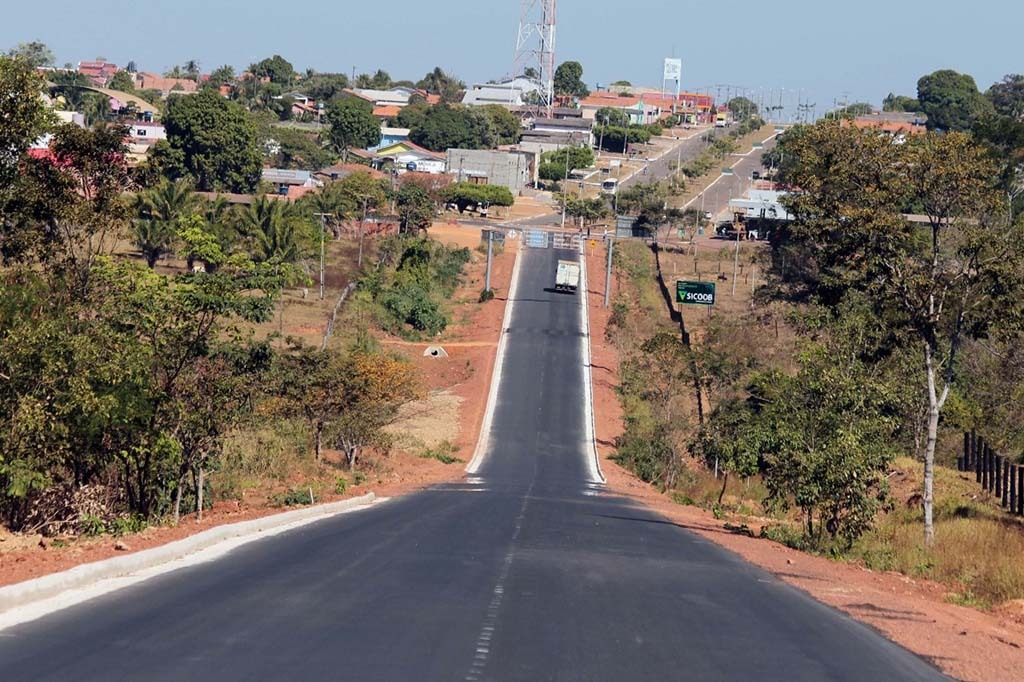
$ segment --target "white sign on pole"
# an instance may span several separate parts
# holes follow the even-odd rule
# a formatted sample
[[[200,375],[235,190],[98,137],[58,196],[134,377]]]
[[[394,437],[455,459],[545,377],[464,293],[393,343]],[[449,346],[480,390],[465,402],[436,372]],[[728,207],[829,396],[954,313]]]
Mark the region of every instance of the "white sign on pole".
[[[666,58],[664,62],[664,81],[681,81],[682,64],[682,60],[677,58]]]

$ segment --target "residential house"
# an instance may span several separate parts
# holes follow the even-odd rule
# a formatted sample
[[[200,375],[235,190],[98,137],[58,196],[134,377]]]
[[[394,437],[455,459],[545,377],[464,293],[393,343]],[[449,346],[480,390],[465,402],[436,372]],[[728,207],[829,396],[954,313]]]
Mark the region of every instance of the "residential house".
[[[572,139],[588,146],[593,146],[594,142],[593,130],[594,126],[594,120],[581,117],[577,118],[536,118],[532,125],[532,131],[545,133],[559,133],[568,135]]]
[[[378,169],[389,163],[401,174],[410,171],[436,174],[445,172],[445,162],[446,158],[444,154],[433,152],[410,141],[405,140],[380,148],[375,152],[373,164]]]
[[[844,119],[842,125],[847,126],[851,125],[859,129],[873,129],[890,136],[899,144],[904,143],[909,136],[924,134],[927,130],[925,123],[926,119],[923,115],[915,114],[908,114],[901,112],[874,112],[870,114],[857,117],[852,120]]]
[[[537,155],[519,151],[505,151],[449,149],[447,153],[447,172],[453,176],[457,182],[469,182],[505,186],[515,195],[519,195],[524,188],[535,181]]]
[[[160,91],[165,98],[173,92],[190,94],[197,91],[198,87],[196,82],[190,79],[168,78],[149,72],[141,72],[135,74],[135,90],[155,90]]]
[[[104,61],[92,61],[90,62],[79,62],[77,71],[88,78],[95,87],[105,87],[112,77],[118,72],[118,65]]]
[[[381,139],[379,143],[373,147],[369,148],[368,151],[375,152],[383,148],[389,147],[393,145],[409,141],[410,129],[404,128],[399,128],[382,125],[381,130]]]
[[[162,125],[151,121],[144,120],[127,123],[129,130],[126,140],[129,152],[129,160],[135,162],[142,162],[155,144],[161,140],[167,140],[166,128]]]
[[[689,114],[692,118],[691,122],[707,121],[714,104],[714,96],[696,93],[681,93],[678,97],[658,91],[625,92],[594,91],[580,102],[583,118],[594,119],[598,111],[604,108],[610,108],[620,110],[626,113],[631,124],[651,124],[675,114]]]
[[[469,106],[481,106],[491,104],[496,104],[510,108],[521,107],[526,104],[531,95],[537,95],[543,91],[543,87],[538,81],[523,77],[496,83],[474,84],[464,95],[462,103]]]
[[[291,198],[297,198],[324,185],[323,181],[316,177],[311,171],[267,168],[262,171],[262,181],[274,186],[274,193]]]

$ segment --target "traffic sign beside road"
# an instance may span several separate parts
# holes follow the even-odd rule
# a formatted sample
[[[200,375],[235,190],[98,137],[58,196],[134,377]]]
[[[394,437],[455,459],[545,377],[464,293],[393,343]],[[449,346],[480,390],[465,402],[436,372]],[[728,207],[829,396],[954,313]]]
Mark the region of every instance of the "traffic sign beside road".
[[[713,306],[715,302],[715,284],[712,282],[701,282],[677,281],[677,303],[684,304]]]

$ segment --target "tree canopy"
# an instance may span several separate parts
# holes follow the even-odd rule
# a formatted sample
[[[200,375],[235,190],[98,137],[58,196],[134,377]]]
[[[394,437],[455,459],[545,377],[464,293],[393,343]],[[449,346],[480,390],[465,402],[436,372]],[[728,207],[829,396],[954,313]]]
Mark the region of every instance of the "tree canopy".
[[[1021,119],[1024,115],[1024,75],[1016,74],[1009,74],[1001,81],[992,85],[986,93],[987,97],[991,102],[997,114],[1015,119]]]
[[[258,78],[269,78],[272,83],[288,86],[292,83],[296,75],[295,69],[291,63],[279,55],[275,55],[264,59],[250,66],[248,71]]]
[[[442,152],[452,148],[469,149],[483,149],[492,148],[498,139],[491,125],[491,118],[483,111],[458,105],[439,104],[423,111],[423,117],[418,126],[411,129],[410,140],[417,144],[433,151]]]
[[[974,77],[951,70],[940,70],[922,77],[918,82],[918,97],[922,111],[928,116],[927,126],[931,130],[956,131],[969,131],[974,123],[992,111],[992,104],[979,92]]]
[[[326,119],[330,128],[328,136],[332,145],[346,161],[350,148],[365,148],[379,144],[381,137],[380,124],[373,115],[373,109],[370,103],[354,97],[343,97],[331,103],[327,110]]]
[[[152,151],[152,162],[170,179],[190,178],[199,191],[225,191],[243,193],[252,193],[260,180],[262,165],[256,126],[248,113],[240,105],[228,101],[212,90],[205,89],[193,95],[170,97],[163,120],[167,133],[167,140],[157,144]]]
[[[21,59],[33,67],[36,68],[53,66],[55,59],[53,52],[44,43],[37,41],[21,43],[8,51],[7,56]]]
[[[589,90],[582,79],[583,73],[583,67],[579,61],[567,61],[558,66],[554,75],[554,91],[556,95],[577,98],[583,98],[589,96]]]

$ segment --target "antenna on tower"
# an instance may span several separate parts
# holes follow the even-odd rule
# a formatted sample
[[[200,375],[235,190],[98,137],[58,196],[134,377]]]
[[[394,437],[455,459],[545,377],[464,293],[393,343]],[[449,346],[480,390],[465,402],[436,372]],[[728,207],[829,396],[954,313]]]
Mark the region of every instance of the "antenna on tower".
[[[521,11],[512,76],[513,80],[532,71],[535,78],[541,85],[538,101],[528,103],[550,117],[554,101],[555,48],[556,42],[556,0],[521,0]]]

